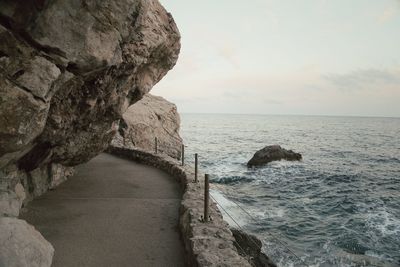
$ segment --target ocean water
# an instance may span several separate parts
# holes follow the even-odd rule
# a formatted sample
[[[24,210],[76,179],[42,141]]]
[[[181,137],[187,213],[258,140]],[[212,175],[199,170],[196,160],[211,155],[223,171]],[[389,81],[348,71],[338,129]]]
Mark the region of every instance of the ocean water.
[[[280,266],[400,266],[400,118],[334,117],[312,116],[224,115],[183,114],[181,133],[187,146],[186,151],[186,161],[192,164],[194,153],[198,153],[201,171],[211,175],[212,196],[222,205],[231,218],[223,211],[224,217],[233,225],[237,223],[244,229],[258,236],[263,242],[265,252]],[[247,168],[246,163],[258,149],[271,144],[279,144],[284,147],[301,153],[304,157],[301,162],[277,161],[258,168]]]

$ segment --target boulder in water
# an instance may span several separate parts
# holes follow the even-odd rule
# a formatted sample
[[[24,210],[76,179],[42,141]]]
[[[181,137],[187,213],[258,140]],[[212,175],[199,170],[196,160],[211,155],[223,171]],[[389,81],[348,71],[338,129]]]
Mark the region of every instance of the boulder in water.
[[[248,167],[262,165],[268,163],[272,161],[276,161],[284,159],[286,160],[293,161],[297,160],[297,161],[302,159],[302,155],[291,150],[287,150],[283,148],[279,145],[270,145],[272,146],[267,146],[260,150],[255,153],[254,155],[247,164]]]

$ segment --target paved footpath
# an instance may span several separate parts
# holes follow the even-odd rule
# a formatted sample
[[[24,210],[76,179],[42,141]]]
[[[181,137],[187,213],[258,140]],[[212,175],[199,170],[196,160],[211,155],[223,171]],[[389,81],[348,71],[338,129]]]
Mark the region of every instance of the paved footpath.
[[[141,266],[184,266],[184,259],[183,246],[179,236],[178,223],[178,215],[181,196],[181,191],[179,185],[174,178],[163,172],[154,168],[142,165],[107,154],[101,154],[86,164],[77,167],[76,174],[60,186],[29,203],[26,209],[20,217],[36,227],[48,241],[52,243],[55,249],[53,266],[71,267],[84,266]]]

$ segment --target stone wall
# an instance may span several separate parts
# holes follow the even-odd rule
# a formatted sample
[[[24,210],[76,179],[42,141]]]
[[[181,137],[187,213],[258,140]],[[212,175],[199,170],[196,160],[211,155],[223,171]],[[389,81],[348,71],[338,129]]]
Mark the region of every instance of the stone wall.
[[[121,147],[110,146],[107,150],[107,152],[115,155],[158,168],[165,171],[177,179],[184,191],[181,203],[180,212],[180,229],[185,248],[187,258],[186,259],[188,266],[266,266],[271,267],[275,266],[264,254],[260,253],[261,245],[256,248],[251,244],[243,242],[244,236],[256,240],[255,236],[250,236],[242,232],[235,235],[240,237],[241,241],[237,242],[227,222],[223,220],[222,214],[214,202],[210,200],[210,215],[212,221],[205,223],[201,221],[204,205],[204,175],[198,174],[198,183],[194,183],[194,172],[193,168],[187,165],[183,166],[176,160],[166,155],[158,154],[136,149],[134,150]],[[237,251],[238,242],[245,251],[252,251],[245,256]],[[258,258],[254,260],[254,257],[262,257],[263,261]]]

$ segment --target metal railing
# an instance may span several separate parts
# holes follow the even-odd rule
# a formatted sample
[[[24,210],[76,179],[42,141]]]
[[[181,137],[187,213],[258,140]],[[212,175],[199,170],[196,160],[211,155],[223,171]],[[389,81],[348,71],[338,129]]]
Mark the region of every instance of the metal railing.
[[[216,204],[232,221],[239,229],[245,232],[241,225],[237,221],[233,215],[228,212],[223,205],[219,203],[215,196],[210,193],[210,175],[205,173],[204,178],[204,210],[202,218],[200,218],[203,223],[207,223],[212,221],[209,212],[209,201],[210,197]],[[287,243],[281,240],[275,235],[270,232],[265,232],[273,239],[275,243],[281,246],[282,248],[302,265],[305,266],[310,266],[291,249],[289,247]],[[261,223],[255,218],[244,208],[236,201],[229,197],[228,197],[230,201],[236,205],[240,210],[244,212],[249,219],[257,226]],[[198,166],[199,162],[197,152],[194,155],[194,168],[195,172],[194,177],[194,183],[198,183]],[[185,146],[183,143],[181,146],[181,165],[184,166],[185,164]],[[156,155],[159,152],[159,141],[157,137],[155,137],[155,142],[154,147]],[[247,254],[237,241],[236,244],[243,253],[243,255],[247,255]],[[221,193],[224,191],[215,184],[213,184]],[[255,247],[259,247],[252,238],[248,238],[254,243]]]

